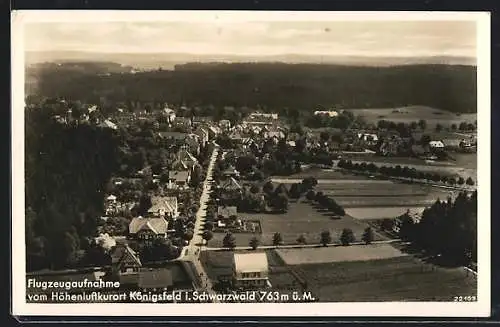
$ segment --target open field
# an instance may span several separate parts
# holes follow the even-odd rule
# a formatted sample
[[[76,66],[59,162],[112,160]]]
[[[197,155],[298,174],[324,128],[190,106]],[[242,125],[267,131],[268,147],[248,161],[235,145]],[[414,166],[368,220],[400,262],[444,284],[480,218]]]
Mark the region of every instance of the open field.
[[[363,176],[358,176],[358,178],[340,179],[333,179],[327,178],[325,179],[316,177],[318,174],[311,174],[304,177],[314,176],[317,180],[318,184],[356,184],[360,183],[375,184],[391,184],[392,182],[388,180],[369,180]],[[302,182],[303,178],[287,177],[273,177],[272,180],[273,183],[278,183],[289,184],[298,183]]]
[[[353,208],[366,208],[364,211],[368,213],[372,211],[375,217],[381,218],[377,212],[381,212],[381,215],[386,215],[382,213],[385,209],[400,211],[407,207],[423,207],[432,205],[437,198],[444,199],[454,194],[448,190],[436,188],[424,185],[400,183],[391,181],[379,181],[385,183],[376,183],[376,180],[371,180],[357,181],[357,183],[345,183],[339,180],[334,183],[316,185],[316,190],[331,196],[341,205],[346,209],[349,215],[357,218],[361,218],[347,210]]]
[[[294,174],[284,177],[276,177],[276,179],[290,180],[290,181],[286,183],[294,183],[295,181],[291,182],[291,180],[297,180],[301,181],[303,179],[310,176],[313,176],[318,179],[329,179],[338,180],[336,179],[343,180],[341,179],[350,180],[356,180],[367,179],[363,176],[359,176],[338,170],[334,170],[317,168],[305,168],[302,172]]]
[[[329,230],[333,238],[333,242],[337,242],[343,228],[348,228],[352,229],[357,239],[360,239],[363,232],[368,225],[348,216],[343,217],[340,219],[332,219],[330,213],[326,212],[320,212],[308,203],[299,201],[298,203],[290,202],[288,213],[284,214],[248,214],[242,213],[238,215],[243,219],[261,220],[262,234],[234,234],[237,246],[248,246],[250,239],[256,237],[261,240],[261,245],[272,245],[272,239],[275,232],[280,232],[283,239],[283,244],[297,244],[296,240],[300,235],[304,235],[308,243],[319,243],[320,239],[320,234],[322,231]],[[221,247],[224,233],[214,233],[214,238],[207,243],[211,247]],[[386,238],[376,234],[374,239],[381,240]]]
[[[394,206],[392,207],[367,207],[347,208],[345,209],[346,213],[354,218],[364,220],[380,219],[391,218],[395,218],[402,215],[408,210],[413,213],[421,213],[426,208],[424,207],[403,206],[399,207]]]
[[[369,245],[357,245],[349,246],[327,247],[314,248],[294,249],[280,249],[276,250],[286,264],[290,265],[309,264],[349,261],[360,261],[380,259],[385,259],[395,257],[403,256],[407,255],[389,244],[371,244]]]
[[[328,183],[319,183],[323,180],[318,180],[318,184],[315,188],[319,191],[323,191],[325,193],[329,192],[338,196],[370,196],[374,195],[383,196],[416,195],[424,195],[429,193],[433,189],[429,186],[414,184],[399,183],[389,180],[383,180],[369,179],[365,178],[364,180],[333,180]]]
[[[360,261],[338,261],[337,254],[349,260],[355,255],[362,259],[368,257],[365,246],[354,246],[350,247],[302,249],[293,251],[311,251],[294,255],[302,260],[311,260],[311,256],[319,259],[329,256],[332,262],[291,265],[287,265],[277,253],[273,250],[266,251],[269,264],[269,277],[274,290],[285,292],[296,291],[301,291],[300,283],[306,281],[308,290],[321,302],[416,301],[453,301],[453,296],[473,295],[477,294],[477,283],[474,276],[465,272],[463,268],[441,268],[423,262],[410,256],[395,256],[397,250],[384,249],[378,252],[378,256],[382,257],[384,250],[390,258]],[[229,251],[218,252],[204,251],[201,255],[201,260],[210,279],[217,280],[218,275],[230,275],[233,252]],[[347,256],[345,251],[358,251]],[[329,255],[320,251],[332,251]],[[332,253],[337,250],[345,253]],[[290,263],[295,259],[290,257]]]
[[[402,166],[411,165],[423,165],[435,167],[454,167],[456,166],[455,162],[451,161],[439,161],[427,162],[423,159],[412,157],[388,157],[377,155],[368,156],[360,154],[350,153],[342,153],[342,159],[346,160],[350,160],[354,162],[372,162],[378,165],[393,166],[398,165]],[[335,167],[339,162],[335,159],[334,163]]]
[[[477,283],[475,277],[471,274],[467,275],[463,268],[441,268],[427,264],[409,256],[402,256],[387,259],[349,262],[349,261],[318,264],[298,265],[293,267],[308,284],[308,288],[321,302],[362,302],[373,301],[377,302],[386,301],[453,301],[453,297],[465,294],[472,295],[477,294]]]
[[[410,107],[394,108],[381,108],[359,109],[346,109],[349,111],[364,118],[367,122],[376,123],[380,120],[387,120],[397,122],[395,123],[402,122],[408,123],[422,119],[426,120],[428,128],[434,128],[438,122],[444,126],[448,126],[454,123],[458,125],[462,122],[474,123],[477,118],[477,114],[457,114],[442,110],[423,106],[408,106]]]
[[[368,197],[360,197],[356,198],[350,197],[338,197],[334,196],[334,199],[341,205],[345,208],[362,208],[367,207],[378,208],[382,209],[385,207],[397,207],[426,206],[430,206],[436,201],[436,197],[420,196],[413,196],[404,196],[398,197],[394,196]],[[442,197],[443,200],[447,197]]]
[[[477,169],[477,153],[470,153],[472,154],[464,153],[454,153],[452,154],[456,161],[454,161],[454,162],[457,167],[460,167],[470,169]]]

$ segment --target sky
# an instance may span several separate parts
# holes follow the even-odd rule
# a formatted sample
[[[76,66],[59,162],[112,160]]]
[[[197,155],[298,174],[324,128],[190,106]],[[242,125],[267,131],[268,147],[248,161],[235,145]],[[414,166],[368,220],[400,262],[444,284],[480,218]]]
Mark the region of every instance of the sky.
[[[452,56],[476,58],[476,26],[474,21],[288,21],[196,22],[121,22],[31,23],[25,25],[25,51],[80,51],[110,53],[186,53],[200,55],[209,55],[213,54],[265,56],[286,54],[332,56],[409,57]]]

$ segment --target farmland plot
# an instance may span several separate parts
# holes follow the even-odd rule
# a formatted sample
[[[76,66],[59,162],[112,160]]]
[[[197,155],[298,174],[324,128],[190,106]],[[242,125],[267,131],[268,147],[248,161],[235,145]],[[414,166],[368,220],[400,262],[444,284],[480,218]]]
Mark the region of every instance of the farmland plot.
[[[350,261],[359,261],[379,259],[385,259],[407,255],[389,244],[371,244],[369,245],[337,246],[333,247],[308,248],[300,249],[280,249],[275,250],[288,265],[311,264]]]
[[[388,259],[348,262],[339,262],[319,264],[299,265],[294,267],[308,283],[310,291],[322,301],[329,302],[406,301],[453,301],[453,297],[465,294],[472,295],[477,294],[477,282],[474,276],[465,273],[462,268],[441,268],[423,263],[409,256],[402,256]]]

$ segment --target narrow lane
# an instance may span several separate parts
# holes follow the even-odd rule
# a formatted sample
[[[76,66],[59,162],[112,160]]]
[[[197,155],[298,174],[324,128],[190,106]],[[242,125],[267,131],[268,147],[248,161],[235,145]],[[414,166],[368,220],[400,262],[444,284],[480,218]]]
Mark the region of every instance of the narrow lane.
[[[177,260],[191,261],[195,270],[194,273],[198,276],[201,281],[201,285],[198,285],[196,290],[206,292],[211,296],[215,297],[216,293],[213,289],[213,285],[206,273],[200,259],[200,255],[203,245],[204,240],[202,239],[203,228],[206,218],[207,203],[209,199],[212,185],[212,178],[214,165],[219,151],[219,146],[215,143],[215,148],[211,156],[209,165],[207,171],[205,180],[203,183],[203,190],[200,199],[200,205],[196,217],[195,226],[193,231],[194,235],[188,246],[184,248],[180,258]],[[218,302],[215,298],[213,302]]]

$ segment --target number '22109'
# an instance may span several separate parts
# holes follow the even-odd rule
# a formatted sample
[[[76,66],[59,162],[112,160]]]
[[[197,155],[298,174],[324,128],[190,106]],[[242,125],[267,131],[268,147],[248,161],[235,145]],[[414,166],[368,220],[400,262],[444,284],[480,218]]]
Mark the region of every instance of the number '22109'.
[[[475,296],[455,296],[454,298],[454,302],[473,302],[477,301],[477,297]]]

